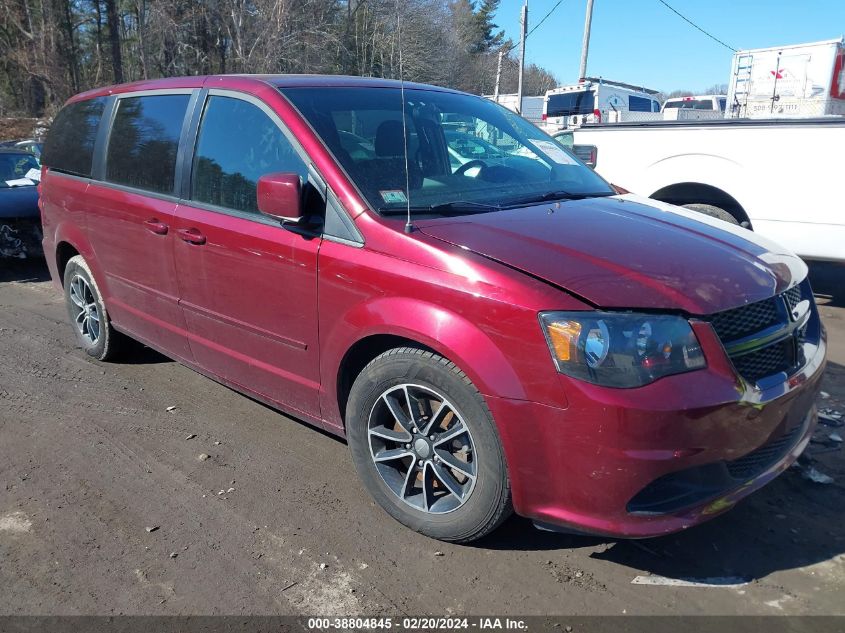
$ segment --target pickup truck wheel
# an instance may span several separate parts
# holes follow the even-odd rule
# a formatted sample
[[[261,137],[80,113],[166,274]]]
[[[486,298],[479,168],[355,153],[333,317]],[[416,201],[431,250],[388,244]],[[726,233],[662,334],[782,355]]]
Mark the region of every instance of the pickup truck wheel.
[[[117,356],[124,341],[124,336],[113,329],[98,287],[89,267],[82,256],[78,255],[71,258],[67,263],[64,274],[64,291],[67,309],[78,342],[89,356],[102,361],[112,360]]]
[[[734,216],[725,210],[714,205],[699,203],[693,203],[691,204],[684,204],[683,207],[730,223],[738,226],[740,223]]]
[[[398,348],[383,353],[365,367],[353,384],[347,406],[347,436],[354,464],[366,488],[383,509],[404,525],[431,537],[452,542],[467,542],[480,538],[493,530],[512,512],[509,481],[503,450],[490,412],[483,398],[464,373],[448,360],[431,352],[412,348]]]

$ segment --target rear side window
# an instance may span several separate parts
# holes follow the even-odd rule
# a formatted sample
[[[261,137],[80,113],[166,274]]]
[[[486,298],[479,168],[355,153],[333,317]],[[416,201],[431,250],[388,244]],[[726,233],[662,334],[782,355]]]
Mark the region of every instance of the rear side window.
[[[709,99],[685,99],[681,101],[667,102],[664,107],[666,109],[675,108],[684,109],[707,110],[713,110],[713,102]]]
[[[547,117],[559,117],[575,115],[585,115],[593,113],[595,100],[593,91],[582,91],[549,95],[547,99]]]
[[[629,110],[632,112],[652,112],[652,102],[650,99],[636,96],[629,96]]]
[[[213,95],[207,102],[201,124],[193,163],[191,195],[192,200],[248,213],[258,213],[256,192],[258,179],[263,175],[280,172],[297,173],[304,181],[307,176],[307,168],[279,127],[262,109],[251,103],[239,99]]]
[[[91,177],[93,155],[97,132],[105,104],[106,98],[97,98],[89,100],[74,102],[63,108],[57,115],[49,131],[42,156],[43,164],[57,171],[85,177]]]
[[[154,95],[119,99],[110,135],[107,157],[106,181],[159,193],[173,193],[174,189],[176,159],[179,139],[190,95],[180,94],[176,95]]]

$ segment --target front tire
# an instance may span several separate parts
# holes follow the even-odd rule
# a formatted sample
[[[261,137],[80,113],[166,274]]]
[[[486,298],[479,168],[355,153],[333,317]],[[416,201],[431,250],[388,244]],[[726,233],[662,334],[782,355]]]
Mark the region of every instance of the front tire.
[[[89,356],[101,361],[115,360],[125,342],[124,336],[113,329],[99,289],[87,263],[80,254],[71,258],[66,265],[63,280],[65,299],[69,317],[78,343]]]
[[[355,380],[350,393],[346,414],[348,440],[354,464],[366,488],[383,509],[400,522],[414,530],[439,540],[468,543],[493,531],[512,511],[509,480],[502,446],[491,414],[482,396],[464,373],[451,362],[431,352],[413,348],[398,348],[383,353],[368,364]]]

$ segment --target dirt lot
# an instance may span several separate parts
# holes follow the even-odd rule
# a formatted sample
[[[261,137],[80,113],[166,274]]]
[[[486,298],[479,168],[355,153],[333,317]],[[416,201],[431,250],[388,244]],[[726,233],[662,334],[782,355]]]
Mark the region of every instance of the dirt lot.
[[[372,503],[357,480],[344,443],[275,412],[146,349],[124,364],[96,364],[76,349],[60,298],[40,265],[0,262],[0,613],[13,614],[598,614],[845,614],[845,459],[842,448],[811,444],[817,469],[836,479],[831,485],[812,483],[794,469],[723,517],[682,534],[636,543],[538,532],[525,520],[514,518],[491,537],[473,546],[453,546],[432,541],[398,525]],[[823,406],[845,411],[845,280],[840,269],[814,280],[831,340]],[[739,587],[667,586],[631,583],[637,576],[684,578],[740,577]],[[845,430],[820,427],[819,440]]]

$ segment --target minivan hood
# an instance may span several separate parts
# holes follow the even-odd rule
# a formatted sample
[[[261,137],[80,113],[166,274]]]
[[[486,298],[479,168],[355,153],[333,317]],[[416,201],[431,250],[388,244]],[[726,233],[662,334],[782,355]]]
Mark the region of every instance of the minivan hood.
[[[547,203],[529,207],[416,223],[422,233],[477,253],[562,288],[600,308],[680,310],[690,314],[706,315],[772,297],[805,278],[808,267],[789,251],[742,228],[688,210],[631,195]]]

